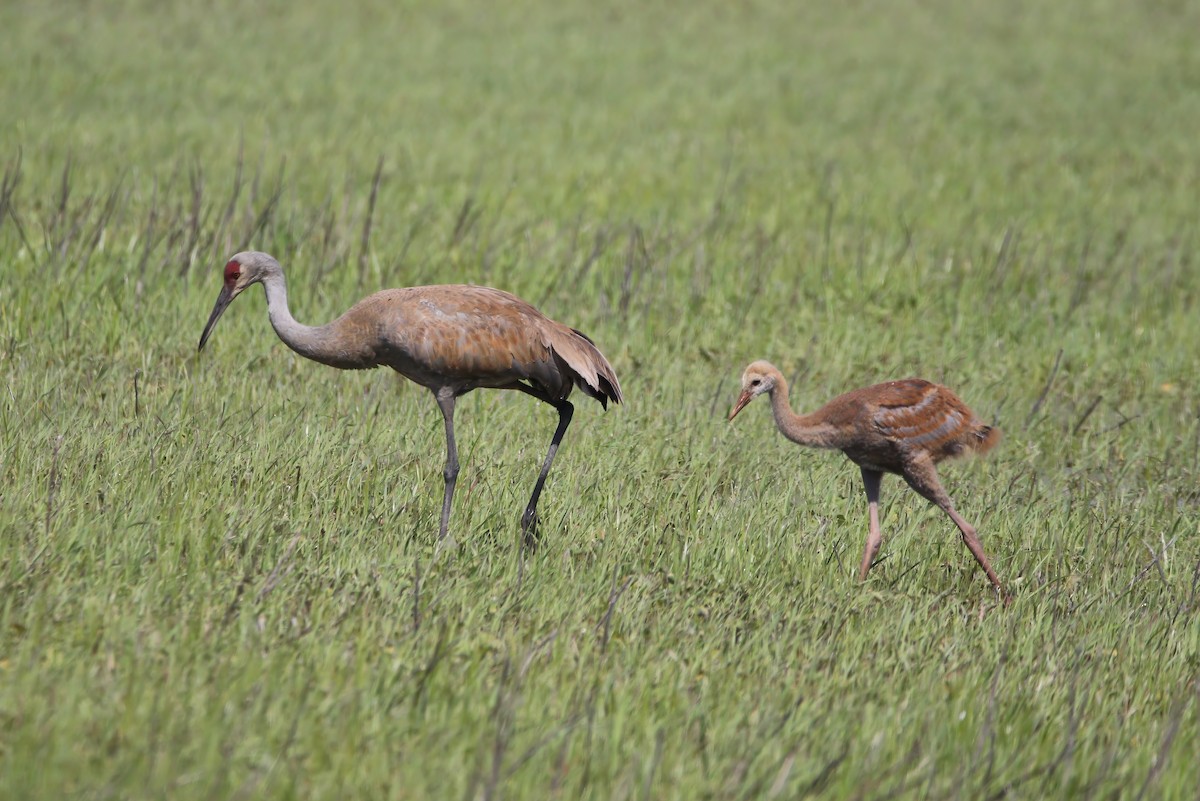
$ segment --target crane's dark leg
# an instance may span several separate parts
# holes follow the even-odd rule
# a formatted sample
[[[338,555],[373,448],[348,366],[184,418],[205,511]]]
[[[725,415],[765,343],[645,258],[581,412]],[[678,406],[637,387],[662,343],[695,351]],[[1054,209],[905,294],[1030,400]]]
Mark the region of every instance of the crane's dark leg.
[[[447,446],[447,459],[443,474],[445,483],[443,505],[439,533],[439,540],[443,540],[447,535],[452,500],[459,468],[453,424],[453,419],[456,401],[456,397],[451,389],[440,389],[435,392],[435,397],[444,417]]]
[[[525,545],[531,546],[536,543],[535,534],[537,519],[536,507],[546,479],[561,441],[572,419],[574,409],[572,404],[566,400],[552,401],[559,414],[559,422],[552,438],[548,452],[532,493],[531,497],[521,519],[521,526]]]
[[[1011,597],[1005,592],[997,575],[991,566],[974,527],[957,513],[951,500],[940,483],[932,460],[924,456],[912,460],[905,465],[904,479],[917,492],[938,506],[953,520],[960,531],[963,541],[1006,604],[1011,603]]]
[[[878,513],[878,505],[883,474],[879,471],[860,466],[863,481],[869,505],[869,532],[859,573],[859,581],[865,581],[873,560],[882,540],[882,536]]]

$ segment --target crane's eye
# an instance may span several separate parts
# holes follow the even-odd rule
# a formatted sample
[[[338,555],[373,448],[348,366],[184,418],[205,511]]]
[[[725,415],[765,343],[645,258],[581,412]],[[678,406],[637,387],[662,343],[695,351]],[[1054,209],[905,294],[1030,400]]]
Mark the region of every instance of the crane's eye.
[[[241,273],[240,269],[241,265],[235,261],[229,261],[225,267],[224,276],[226,282],[235,280],[239,278]]]
[[[755,379],[751,381],[751,386],[758,386],[762,383],[760,379]]]

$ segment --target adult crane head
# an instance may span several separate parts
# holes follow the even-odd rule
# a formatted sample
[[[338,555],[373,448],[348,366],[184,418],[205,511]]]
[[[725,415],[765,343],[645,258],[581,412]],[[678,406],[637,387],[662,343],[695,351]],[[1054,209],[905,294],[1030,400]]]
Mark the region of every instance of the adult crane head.
[[[772,391],[776,386],[781,374],[778,369],[768,362],[759,360],[754,362],[747,366],[742,377],[742,390],[727,419],[731,421],[751,400],[760,395]]]
[[[217,321],[235,297],[248,287],[263,280],[272,273],[281,273],[281,268],[276,259],[266,253],[250,251],[239,253],[231,257],[224,267],[224,284],[199,341],[198,350],[202,350]]]

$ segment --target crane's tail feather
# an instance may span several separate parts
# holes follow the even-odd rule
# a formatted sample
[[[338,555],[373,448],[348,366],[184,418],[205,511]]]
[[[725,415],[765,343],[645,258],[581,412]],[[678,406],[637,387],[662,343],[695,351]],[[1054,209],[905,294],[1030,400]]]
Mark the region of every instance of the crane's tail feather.
[[[608,402],[622,403],[623,395],[614,369],[590,338],[576,329],[559,329],[554,332],[551,343],[553,351],[569,369],[576,386],[587,395],[596,399],[607,409]]]
[[[973,443],[972,450],[979,454],[983,454],[989,451],[999,443],[1002,437],[1002,433],[1000,429],[991,426],[983,425],[975,432],[976,442]]]
[[[571,331],[575,334],[581,337],[594,347],[595,347],[595,342],[587,335],[583,332],[572,328]]]

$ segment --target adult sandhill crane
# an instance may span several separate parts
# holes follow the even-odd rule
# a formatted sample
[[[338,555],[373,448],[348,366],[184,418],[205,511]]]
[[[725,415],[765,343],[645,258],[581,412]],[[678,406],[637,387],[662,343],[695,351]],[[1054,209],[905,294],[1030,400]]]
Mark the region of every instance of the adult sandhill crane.
[[[568,399],[574,385],[603,404],[622,401],[622,393],[613,368],[587,335],[545,317],[533,306],[505,291],[475,285],[439,285],[382,290],[363,299],[334,321],[315,328],[298,323],[289,311],[283,270],[276,259],[263,252],[242,252],[231,257],[224,269],[224,283],[198,344],[202,350],[221,314],[240,293],[257,282],[264,286],[271,325],[281,340],[299,355],[339,369],[365,369],[386,366],[432,391],[444,418],[447,450],[439,541],[447,536],[452,499],[459,470],[453,422],[456,399],[476,388],[516,389],[556,408],[560,420],[520,524],[527,544],[536,528],[538,500],[560,443],[575,411]]]
[[[878,502],[883,473],[893,473],[902,477],[913,490],[941,508],[958,526],[964,542],[1005,602],[1010,601],[984,552],[975,528],[959,515],[937,476],[936,464],[942,460],[971,452],[984,453],[1000,441],[1000,431],[983,423],[949,388],[917,378],[888,382],[854,390],[837,397],[810,415],[798,415],[790,408],[788,384],[779,370],[767,361],[752,362],[742,376],[742,391],[728,417],[730,421],[755,397],[769,392],[776,426],[789,439],[803,446],[840,450],[860,468],[869,506],[869,532],[858,577],[865,580],[882,538],[878,514]]]

